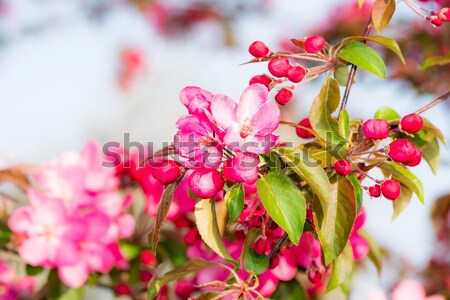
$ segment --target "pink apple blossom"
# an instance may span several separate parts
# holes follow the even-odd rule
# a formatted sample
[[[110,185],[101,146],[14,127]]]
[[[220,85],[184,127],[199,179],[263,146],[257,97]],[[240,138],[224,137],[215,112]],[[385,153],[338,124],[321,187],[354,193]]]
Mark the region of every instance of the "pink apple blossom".
[[[361,229],[365,222],[366,217],[364,208],[361,209],[357,216],[352,230],[349,239],[353,252],[354,260],[359,261],[363,259],[369,253],[370,247],[368,243],[358,232]]]
[[[254,183],[258,178],[258,171],[259,158],[255,155],[238,153],[235,157],[227,160],[224,165],[223,170],[224,177],[231,182],[237,182]]]
[[[17,278],[14,272],[11,267],[2,260],[0,260],[0,300],[18,300],[32,295],[34,289],[36,284],[35,278],[28,276]]]
[[[266,87],[260,84],[253,84],[245,89],[238,104],[228,97],[224,95],[215,95],[212,100],[211,105],[211,109],[212,115],[220,130],[224,132],[224,143],[235,152],[248,152],[258,154],[264,153],[273,148],[278,137],[271,133],[278,127],[280,119],[280,111],[275,103],[266,103],[268,99],[268,91]]]

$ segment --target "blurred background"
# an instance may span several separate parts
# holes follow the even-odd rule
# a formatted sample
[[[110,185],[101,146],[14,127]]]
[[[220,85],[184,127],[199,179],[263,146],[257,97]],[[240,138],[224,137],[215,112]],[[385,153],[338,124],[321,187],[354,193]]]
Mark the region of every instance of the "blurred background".
[[[365,5],[360,11],[354,0],[318,0],[314,1],[270,0],[187,1],[182,0],[0,0],[0,146],[0,167],[20,162],[40,163],[69,150],[78,150],[88,139],[123,142],[124,133],[129,133],[132,141],[153,142],[155,148],[173,139],[176,119],[187,112],[177,97],[183,86],[196,85],[215,93],[227,94],[236,100],[252,76],[266,71],[265,64],[238,65],[251,59],[246,47],[255,40],[262,40],[273,49],[288,49],[289,38],[322,33],[330,42],[342,35],[362,34],[370,11]],[[441,54],[450,48],[448,27],[433,29],[404,5],[400,3],[393,21],[395,25],[383,34],[399,40],[408,62],[406,66],[384,53],[389,66],[388,74],[393,80],[383,81],[360,70],[348,104],[350,116],[368,118],[381,106],[390,106],[403,115],[416,110],[446,91],[449,85],[450,67],[435,67],[421,72],[416,67],[424,58],[418,54],[432,56]],[[432,204],[438,197],[450,193],[450,150],[441,146],[442,160],[438,176],[434,175],[425,163],[415,169],[425,188],[426,201],[425,208],[415,197],[405,212],[393,222],[391,202],[366,198],[367,228],[380,245],[407,262],[404,271],[407,277],[427,265],[434,248],[434,236],[429,216]],[[293,101],[283,108],[283,119],[296,122],[307,116],[310,105],[321,86],[320,79],[297,90]],[[372,266],[358,274],[352,296],[357,299],[372,287],[388,287],[399,274],[398,265],[393,264],[384,269],[381,282]],[[424,116],[442,129],[446,137],[450,139],[449,103],[426,112]],[[289,131],[280,130],[283,140],[302,141]]]

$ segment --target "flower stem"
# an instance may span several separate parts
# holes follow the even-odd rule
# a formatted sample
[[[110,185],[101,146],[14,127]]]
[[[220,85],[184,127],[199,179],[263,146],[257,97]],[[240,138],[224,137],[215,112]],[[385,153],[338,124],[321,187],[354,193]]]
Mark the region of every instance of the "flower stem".
[[[450,98],[450,91],[447,92],[434,100],[432,102],[425,106],[415,112],[416,114],[420,114],[424,112],[438,104]]]
[[[287,238],[288,237],[287,233],[284,233],[283,235],[278,241],[274,247],[271,251],[268,256],[269,260],[273,258],[275,254],[276,254],[283,243]]]
[[[356,74],[357,68],[357,66],[352,64],[344,94],[339,113],[339,116],[342,110],[346,109],[346,107],[348,100],[351,88]],[[363,34],[363,36],[369,36],[373,25],[372,22],[372,18],[370,17],[369,21]],[[367,41],[363,41],[364,44]]]

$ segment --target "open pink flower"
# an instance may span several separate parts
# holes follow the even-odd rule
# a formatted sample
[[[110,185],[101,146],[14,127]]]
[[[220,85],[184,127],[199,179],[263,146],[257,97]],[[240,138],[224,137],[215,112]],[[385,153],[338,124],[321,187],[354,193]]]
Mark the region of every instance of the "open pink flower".
[[[185,166],[191,168],[198,168],[205,167],[214,168],[219,166],[222,160],[222,145],[211,123],[207,120],[194,115],[189,115],[179,118],[176,125],[178,129],[178,133],[175,137],[175,146],[180,157],[185,159]]]
[[[0,260],[0,300],[16,300],[21,299],[24,297],[31,296],[33,292],[36,283],[34,277],[28,276],[17,278],[14,272],[4,261]]]
[[[211,101],[214,95],[211,93],[198,87],[192,86],[188,86],[183,89],[180,93],[180,101],[185,105],[188,110],[190,114],[195,115],[199,117],[204,117],[207,113],[209,116],[210,104],[211,106]]]
[[[280,119],[280,113],[279,109],[275,103],[266,103],[268,99],[268,91],[266,87],[260,84],[253,84],[245,89],[238,104],[228,97],[223,95],[215,95],[212,100],[211,105],[211,111],[215,121],[220,129],[225,133],[224,138],[225,144],[234,151],[241,152],[248,152],[258,154],[265,153],[274,147],[277,139],[272,133],[278,126]]]
[[[416,281],[407,279],[408,280],[404,280],[397,285],[392,292],[391,298],[389,299],[396,300],[445,300],[445,297],[441,295],[436,295],[426,296],[426,292],[424,287],[420,283]],[[368,300],[387,300],[388,298],[385,293],[381,289],[374,288],[369,291],[368,296]]]
[[[370,247],[368,243],[358,232],[361,229],[365,222],[366,217],[365,212],[362,207],[357,216],[352,230],[349,239],[353,251],[354,261],[360,261],[369,253]]]
[[[227,160],[224,165],[223,172],[224,176],[228,181],[233,182],[237,182],[254,183],[258,178],[258,169],[259,159],[256,155],[239,153],[234,157]]]
[[[28,196],[32,206],[22,207],[15,211],[9,220],[8,225],[14,234],[25,237],[19,248],[19,253],[22,259],[27,263],[35,266],[54,267],[60,265],[67,265],[73,263],[79,259],[79,253],[77,247],[77,243],[81,240],[86,232],[86,229],[83,223],[71,217],[68,212],[62,201],[44,196],[33,190],[28,190]]]

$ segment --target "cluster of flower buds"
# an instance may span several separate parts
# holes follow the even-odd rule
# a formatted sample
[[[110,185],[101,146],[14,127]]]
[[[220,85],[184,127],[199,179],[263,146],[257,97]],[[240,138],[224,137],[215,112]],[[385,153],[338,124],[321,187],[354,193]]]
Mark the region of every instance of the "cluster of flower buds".
[[[387,149],[388,157],[393,161],[401,163],[406,166],[413,167],[419,165],[422,159],[422,153],[420,149],[413,144],[409,139],[400,138],[392,141]],[[378,182],[373,186],[367,188],[369,195],[376,198],[382,195],[389,200],[397,200],[400,196],[401,190],[401,186],[399,182],[389,178],[381,182]],[[389,137],[391,130],[389,123],[383,119],[369,119],[364,124],[364,136],[369,139],[379,140],[384,139]],[[416,133],[422,129],[423,125],[423,119],[417,114],[412,113],[405,116],[400,120],[399,130],[405,134],[410,135]],[[380,152],[385,152],[385,149],[380,149]]]
[[[441,26],[444,22],[449,22],[450,20],[450,8],[446,7],[444,7],[438,10],[439,11],[430,10],[410,0],[404,0],[405,4],[406,4],[416,13],[420,16],[430,22],[433,27],[437,27]]]
[[[326,61],[323,54],[319,53],[324,49],[326,41],[322,36],[315,35],[304,39],[296,39],[295,45],[301,48],[302,52],[298,54],[285,52],[273,53],[262,41],[256,41],[251,44],[248,49],[250,54],[255,57],[256,61],[269,61],[268,66],[268,71],[273,77],[264,74],[256,75],[250,79],[250,84],[259,83],[264,85],[270,90],[277,84],[289,81],[294,84],[298,84],[304,80],[307,75],[315,76],[311,70],[300,64],[292,65],[289,58],[305,59],[309,58]],[[293,97],[293,90],[296,86],[284,86],[276,93],[275,100],[281,105],[286,105]]]

